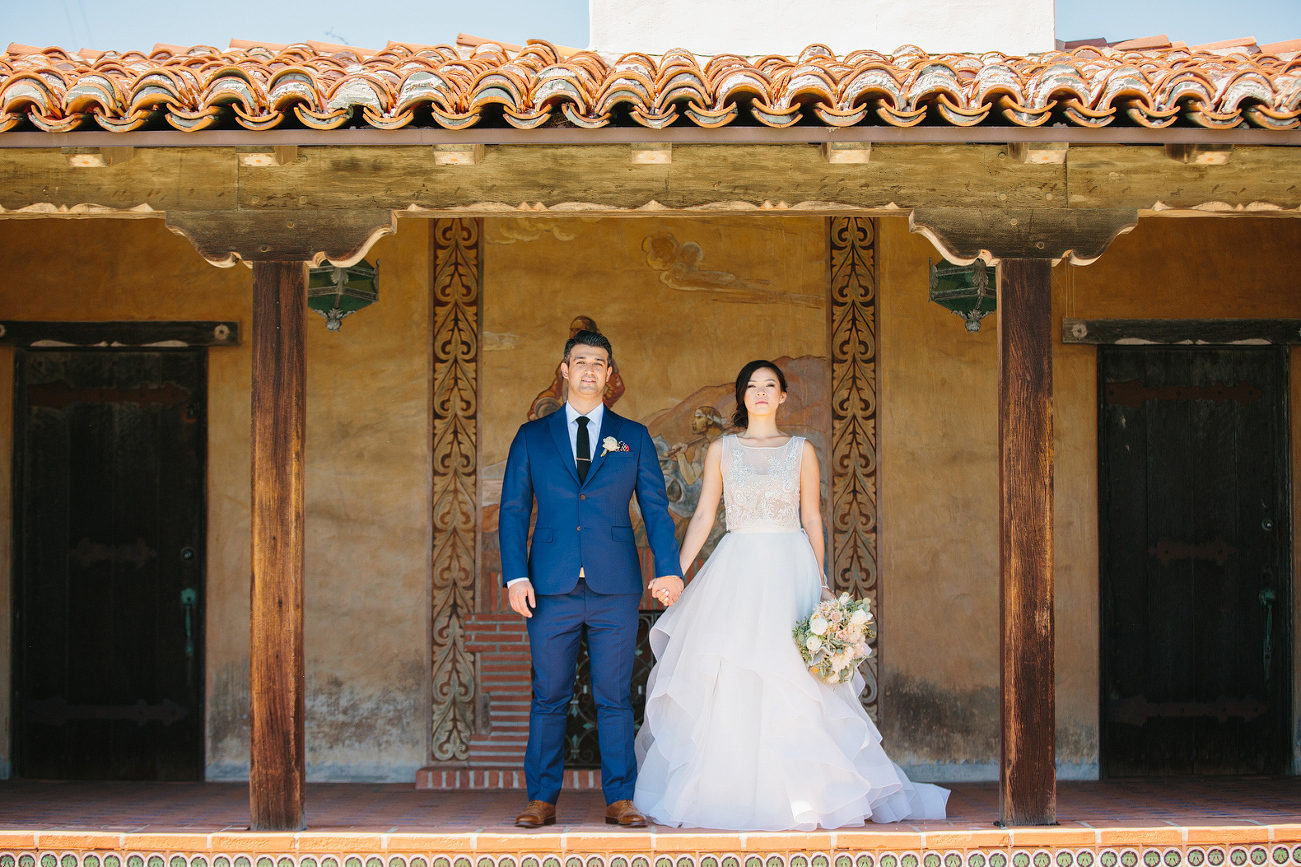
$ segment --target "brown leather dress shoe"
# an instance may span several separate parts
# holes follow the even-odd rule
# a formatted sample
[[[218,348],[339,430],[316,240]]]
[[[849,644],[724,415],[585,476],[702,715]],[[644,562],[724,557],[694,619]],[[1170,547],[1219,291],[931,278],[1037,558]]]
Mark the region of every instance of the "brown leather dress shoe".
[[[527,828],[535,828],[556,824],[556,809],[554,804],[539,800],[531,800],[526,808],[514,821],[517,826]]]
[[[631,800],[617,800],[608,805],[605,820],[606,824],[617,825],[628,827],[647,827],[647,820],[637,809]]]

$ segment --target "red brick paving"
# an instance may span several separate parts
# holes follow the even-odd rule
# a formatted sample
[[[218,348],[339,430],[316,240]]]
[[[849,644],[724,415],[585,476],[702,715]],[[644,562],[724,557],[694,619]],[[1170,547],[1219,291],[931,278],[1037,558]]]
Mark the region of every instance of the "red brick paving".
[[[30,831],[68,830],[124,833],[213,832],[248,828],[248,788],[243,783],[128,783],[0,781],[0,829]],[[1058,816],[1062,829],[1185,827],[1236,825],[1259,826],[1301,822],[1301,777],[1279,778],[1201,778],[1059,783]],[[511,821],[525,799],[521,791],[452,791],[416,790],[409,784],[321,784],[307,786],[307,826],[312,831],[419,832],[516,832]],[[892,825],[869,825],[865,831],[936,832],[990,829],[997,816],[997,785],[992,783],[953,784],[947,821]],[[559,828],[582,832],[603,830],[603,800],[600,792],[566,792],[560,801]],[[658,827],[657,834],[683,833]]]

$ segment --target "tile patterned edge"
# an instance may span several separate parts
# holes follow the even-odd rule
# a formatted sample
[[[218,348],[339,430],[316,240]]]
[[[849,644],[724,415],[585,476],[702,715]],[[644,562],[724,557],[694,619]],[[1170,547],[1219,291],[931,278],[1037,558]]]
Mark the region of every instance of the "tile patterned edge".
[[[581,832],[522,835],[505,847],[500,834],[484,835],[483,843],[499,844],[492,850],[478,848],[479,833],[328,834],[339,845],[332,849],[323,845],[325,834],[247,835],[266,847],[206,847],[202,844],[153,850],[134,845],[135,835],[86,834],[86,842],[101,848],[77,848],[71,832],[58,832],[65,849],[40,846],[39,837],[55,837],[54,833],[22,834],[0,831],[0,867],[1298,867],[1301,863],[1301,825],[1193,828],[1205,839],[1220,831],[1220,839],[1195,845],[1149,845],[1138,834],[1133,844],[1017,846],[1007,831],[1002,842],[950,847],[965,832],[900,833],[897,847],[884,845],[879,833],[868,848],[852,844],[866,832],[820,832],[808,835],[810,846],[804,849],[796,834],[781,834],[780,846],[764,847],[763,842],[779,843],[768,835],[688,835],[664,835]],[[150,844],[198,842],[218,835],[153,835]],[[1251,842],[1264,831],[1270,839]],[[120,844],[103,846],[116,836]],[[1063,828],[1074,836],[1079,829]],[[935,838],[932,846],[923,837]]]

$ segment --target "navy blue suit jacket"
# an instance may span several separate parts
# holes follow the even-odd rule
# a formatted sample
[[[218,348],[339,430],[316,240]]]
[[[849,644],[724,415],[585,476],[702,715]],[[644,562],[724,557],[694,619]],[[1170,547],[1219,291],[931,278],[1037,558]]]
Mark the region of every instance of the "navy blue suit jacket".
[[[592,438],[593,460],[585,480],[580,486],[563,407],[553,414],[522,425],[512,443],[504,476],[499,516],[499,536],[504,582],[528,576],[538,594],[553,595],[571,593],[582,569],[588,586],[599,594],[640,594],[643,589],[629,506],[636,495],[658,575],[678,575],[680,568],[674,526],[668,512],[665,484],[657,453],[646,426],[604,409],[601,430]],[[534,497],[539,511],[530,549],[527,542]],[[610,436],[630,450],[605,452],[603,441]]]

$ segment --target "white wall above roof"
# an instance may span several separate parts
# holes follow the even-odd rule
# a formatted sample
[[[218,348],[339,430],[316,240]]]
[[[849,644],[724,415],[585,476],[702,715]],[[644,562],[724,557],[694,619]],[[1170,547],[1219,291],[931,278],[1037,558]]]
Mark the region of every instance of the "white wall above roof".
[[[1054,46],[1054,0],[589,0],[591,49],[615,53],[638,51],[657,55],[673,48],[684,48],[697,54],[794,55],[811,43],[825,44],[839,55],[858,49],[871,49],[887,53],[904,44],[914,44],[931,53],[999,51],[1019,55],[1051,50]]]

